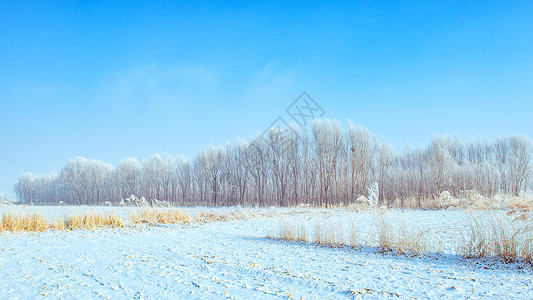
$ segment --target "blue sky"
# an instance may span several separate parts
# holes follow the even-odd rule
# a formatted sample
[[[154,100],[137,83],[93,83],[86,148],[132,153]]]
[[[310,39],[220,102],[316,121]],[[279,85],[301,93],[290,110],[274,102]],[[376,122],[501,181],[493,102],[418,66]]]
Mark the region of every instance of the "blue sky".
[[[1,1],[0,11],[0,192],[10,192],[18,176],[27,171],[41,174],[56,171],[70,158],[80,156],[104,160],[115,165],[123,158],[133,156],[141,160],[155,153],[183,154],[190,159],[204,145],[221,144],[261,132],[278,116],[286,117],[284,109],[305,90],[324,108],[326,117],[337,119],[346,125],[348,119],[369,129],[401,151],[406,144],[424,147],[435,133],[457,134],[464,139],[481,135],[490,138],[517,133],[533,137],[533,1],[466,1],[339,2],[315,2],[288,4],[283,1],[240,2],[120,1]]]

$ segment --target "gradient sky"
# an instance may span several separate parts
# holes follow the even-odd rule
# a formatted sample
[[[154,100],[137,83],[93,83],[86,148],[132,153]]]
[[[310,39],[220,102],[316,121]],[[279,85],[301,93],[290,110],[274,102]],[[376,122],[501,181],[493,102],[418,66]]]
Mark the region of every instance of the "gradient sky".
[[[80,156],[104,160],[116,166],[122,158],[133,156],[141,160],[155,153],[182,154],[191,159],[204,144],[222,145],[239,137],[247,138],[262,131],[278,116],[287,117],[284,109],[305,90],[325,110],[325,116],[341,121],[345,127],[348,120],[366,127],[401,151],[405,145],[426,146],[435,133],[457,134],[464,139],[481,135],[490,138],[518,133],[533,137],[533,1],[408,1],[336,3],[330,1],[287,4],[283,1],[262,1],[252,4],[247,1],[145,1],[0,1],[0,192],[11,193],[18,176],[27,171],[43,174],[59,170],[69,158]]]

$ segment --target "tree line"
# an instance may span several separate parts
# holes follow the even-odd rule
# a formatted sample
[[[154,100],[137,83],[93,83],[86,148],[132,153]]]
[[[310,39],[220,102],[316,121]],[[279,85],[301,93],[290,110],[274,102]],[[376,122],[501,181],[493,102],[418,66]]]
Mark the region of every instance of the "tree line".
[[[458,196],[465,192],[474,190],[484,196],[499,194],[519,194],[529,188],[532,171],[532,143],[527,137],[519,135],[498,138],[490,142],[483,138],[462,142],[458,137],[434,136],[428,147],[415,149],[408,147],[398,154],[386,141],[379,139],[367,129],[349,123],[347,130],[343,130],[339,122],[326,119],[314,121],[309,132],[296,126],[287,128],[272,128],[262,135],[249,140],[238,140],[225,146],[205,146],[191,161],[179,156],[156,154],[141,162],[134,158],[126,158],[115,167],[101,161],[80,157],[69,160],[60,172],[41,176],[26,172],[20,177],[14,188],[19,202],[27,204],[45,204],[98,205],[117,202],[132,195],[152,201],[165,201],[173,205],[230,206],[234,205],[253,206],[291,206],[301,204],[327,206],[352,203],[362,196],[368,196],[370,185],[377,189],[378,205],[385,205],[411,198],[421,203],[446,191]]]

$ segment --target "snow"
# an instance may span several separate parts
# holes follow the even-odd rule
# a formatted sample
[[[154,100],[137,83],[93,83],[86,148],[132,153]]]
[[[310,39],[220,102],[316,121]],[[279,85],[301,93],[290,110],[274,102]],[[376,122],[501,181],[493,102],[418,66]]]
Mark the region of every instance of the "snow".
[[[359,212],[341,210],[268,208],[264,209],[240,209],[246,212],[255,212],[265,217],[202,224],[147,226],[128,228],[35,233],[5,233],[0,235],[0,293],[2,299],[32,299],[41,296],[69,299],[175,299],[179,298],[194,299],[226,298],[230,299],[275,298],[319,299],[400,297],[405,298],[533,298],[532,269],[518,268],[518,264],[505,265],[493,262],[463,259],[455,253],[454,241],[466,230],[469,213],[459,210],[437,211],[391,210],[384,213],[386,219],[403,219],[407,224],[416,223],[417,227],[428,228],[435,239],[441,239],[443,253],[414,257],[398,256],[388,253],[378,253],[373,241],[369,241],[370,245],[358,249],[322,247],[310,243],[286,242],[267,237],[276,235],[279,229],[280,218],[299,218],[311,222],[319,216],[326,216],[330,220],[356,219],[361,232],[368,232],[378,213],[372,209]],[[61,215],[73,208],[59,207],[31,207],[47,215]],[[235,209],[186,208],[192,213],[197,210],[214,210],[220,213],[228,213]],[[128,208],[105,208],[125,212]]]

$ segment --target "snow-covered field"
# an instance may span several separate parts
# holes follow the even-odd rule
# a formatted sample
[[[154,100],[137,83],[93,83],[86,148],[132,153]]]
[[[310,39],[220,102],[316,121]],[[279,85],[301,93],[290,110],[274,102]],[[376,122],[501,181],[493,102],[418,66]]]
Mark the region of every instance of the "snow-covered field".
[[[0,233],[0,294],[2,299],[32,299],[42,297],[72,299],[108,298],[113,299],[213,299],[291,298],[318,299],[399,297],[404,298],[516,298],[520,299],[533,298],[533,271],[529,268],[518,268],[518,264],[504,264],[463,259],[456,254],[455,243],[466,231],[470,213],[459,210],[443,211],[413,211],[391,210],[384,212],[385,219],[399,220],[425,230],[439,243],[443,254],[418,257],[395,256],[389,253],[377,253],[373,235],[367,232],[374,230],[378,212],[369,210],[359,212],[343,210],[269,208],[265,209],[240,209],[245,213],[255,213],[263,217],[203,224],[143,226],[132,228],[45,232],[41,233]],[[356,249],[320,247],[310,243],[285,242],[267,237],[277,235],[281,219],[293,218],[307,222],[324,217],[330,220],[356,220],[361,237],[369,246]],[[0,211],[19,210],[38,211],[47,216],[53,217],[97,209],[84,207],[30,207],[0,206]],[[98,210],[115,210],[123,216],[130,208],[98,208]],[[203,208],[186,208],[189,213],[211,210]],[[229,213],[236,208],[215,209],[219,213]]]

